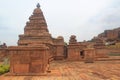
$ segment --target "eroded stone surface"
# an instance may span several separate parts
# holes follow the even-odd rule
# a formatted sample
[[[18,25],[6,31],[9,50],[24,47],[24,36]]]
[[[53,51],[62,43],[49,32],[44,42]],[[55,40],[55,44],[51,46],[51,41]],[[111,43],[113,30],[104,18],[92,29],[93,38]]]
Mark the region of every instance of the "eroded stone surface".
[[[5,75],[0,76],[0,80],[120,80],[120,61],[98,61],[94,63],[89,63],[87,64],[83,62],[76,61],[72,62],[66,61],[55,61],[51,63],[50,68],[51,73],[49,73],[45,76],[3,76]]]
[[[31,46],[33,47],[27,46],[23,46],[13,47],[9,47],[9,53],[11,54],[10,59],[11,57],[10,62],[10,75],[29,75],[36,74],[36,75],[41,73],[45,73],[45,72],[47,69],[48,64],[49,52],[49,48],[43,45],[44,46]]]

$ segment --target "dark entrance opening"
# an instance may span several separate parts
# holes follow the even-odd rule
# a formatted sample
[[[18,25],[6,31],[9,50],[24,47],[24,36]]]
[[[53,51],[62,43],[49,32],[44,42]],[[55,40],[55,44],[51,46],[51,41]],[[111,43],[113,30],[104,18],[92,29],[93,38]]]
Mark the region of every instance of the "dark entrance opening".
[[[81,58],[84,58],[84,50],[80,51],[80,54]]]
[[[68,53],[67,46],[64,46],[64,58],[66,59],[68,57]]]

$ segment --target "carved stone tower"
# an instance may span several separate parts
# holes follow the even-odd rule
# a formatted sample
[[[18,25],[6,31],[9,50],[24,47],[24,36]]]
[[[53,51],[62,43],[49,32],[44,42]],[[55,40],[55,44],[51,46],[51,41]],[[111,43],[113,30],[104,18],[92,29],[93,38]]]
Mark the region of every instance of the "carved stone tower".
[[[33,15],[31,15],[29,19],[30,21],[26,23],[26,25],[24,29],[24,34],[20,35],[19,34],[18,46],[12,46],[8,47],[8,49],[10,56],[10,74],[13,75],[40,75],[46,73],[46,72],[48,69],[49,57],[50,59],[53,55],[52,56],[53,50],[53,43],[51,35],[50,36],[49,32],[47,28],[47,25],[42,12],[40,8],[40,6],[41,5],[37,4],[37,8],[35,9],[34,10]]]
[[[19,45],[24,46],[30,45],[34,44],[32,45],[37,44],[52,44],[52,39],[51,35],[48,30],[47,28],[47,24],[44,17],[42,10],[40,8],[39,2],[36,7],[38,8],[34,9],[33,13],[34,14],[30,16],[29,20],[26,24],[25,28],[24,29],[24,34],[20,35],[19,34],[18,47]]]

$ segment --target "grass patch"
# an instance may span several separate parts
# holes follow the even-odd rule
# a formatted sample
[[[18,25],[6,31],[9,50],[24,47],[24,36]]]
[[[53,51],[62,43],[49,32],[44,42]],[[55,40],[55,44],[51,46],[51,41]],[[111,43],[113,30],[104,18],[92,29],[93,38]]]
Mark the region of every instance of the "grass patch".
[[[10,69],[9,58],[4,58],[4,60],[0,65],[0,75],[4,74],[5,73],[9,72]]]
[[[0,67],[0,75],[5,73],[9,72],[10,66],[11,65],[5,65],[1,64]]]

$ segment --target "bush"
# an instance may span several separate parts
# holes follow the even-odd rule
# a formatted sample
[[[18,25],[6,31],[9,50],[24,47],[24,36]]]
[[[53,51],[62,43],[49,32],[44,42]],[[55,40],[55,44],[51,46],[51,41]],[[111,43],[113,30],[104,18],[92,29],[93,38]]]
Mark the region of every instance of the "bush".
[[[9,58],[4,58],[4,60],[2,64],[0,64],[0,75],[5,73],[8,72],[9,72],[10,67],[9,62]]]
[[[8,72],[10,67],[9,65],[4,65],[3,69],[6,71],[4,72]]]
[[[0,75],[5,73],[9,71],[10,67],[9,65],[0,65]]]
[[[4,73],[6,71],[2,68],[0,68],[0,75]]]

